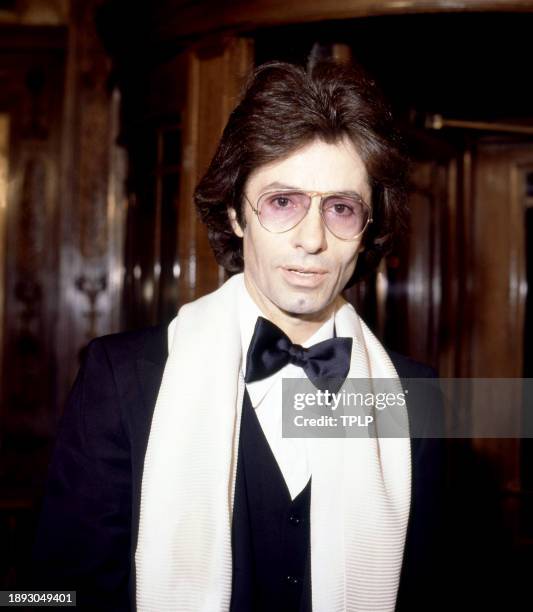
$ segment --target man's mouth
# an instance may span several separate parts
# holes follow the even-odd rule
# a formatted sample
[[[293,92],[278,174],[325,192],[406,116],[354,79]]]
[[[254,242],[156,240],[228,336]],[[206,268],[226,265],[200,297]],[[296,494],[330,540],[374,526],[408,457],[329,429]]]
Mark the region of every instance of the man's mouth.
[[[295,266],[289,265],[282,267],[282,272],[285,279],[291,286],[308,289],[312,289],[316,288],[323,283],[328,271],[322,268]]]
[[[326,270],[319,268],[308,268],[297,266],[284,266],[284,270],[285,269],[291,272],[299,274],[303,276],[317,275],[326,273]]]

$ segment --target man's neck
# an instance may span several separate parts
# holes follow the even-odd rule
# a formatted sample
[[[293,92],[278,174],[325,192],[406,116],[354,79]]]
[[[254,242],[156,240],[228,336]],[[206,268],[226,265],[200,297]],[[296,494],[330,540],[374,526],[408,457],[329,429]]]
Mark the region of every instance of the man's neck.
[[[312,320],[282,312],[271,314],[266,313],[268,318],[284,332],[290,339],[293,343],[301,345],[318,331],[331,316],[335,312],[331,308],[323,317],[317,318]]]
[[[290,339],[293,343],[301,345],[318,331],[325,322],[329,320],[343,300],[340,296],[326,309],[318,313],[314,313],[310,315],[304,315],[294,314],[283,311],[259,296],[254,291],[249,288],[245,278],[245,284],[248,294],[261,311],[263,316],[279,327]]]

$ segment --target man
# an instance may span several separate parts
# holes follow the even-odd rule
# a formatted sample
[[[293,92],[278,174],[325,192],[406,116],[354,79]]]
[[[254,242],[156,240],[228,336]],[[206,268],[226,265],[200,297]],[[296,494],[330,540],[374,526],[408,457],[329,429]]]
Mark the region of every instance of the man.
[[[432,524],[437,510],[440,457],[437,445],[408,439],[290,439],[281,437],[281,378],[390,378],[431,375],[429,370],[396,355],[391,358],[341,295],[343,289],[377,264],[403,223],[405,163],[397,148],[390,117],[371,83],[361,75],[332,64],[318,64],[311,71],[276,62],[256,69],[242,100],[231,115],[212,163],[194,195],[219,262],[233,275],[218,291],[182,308],[169,328],[106,337],[91,343],[67,407],[55,453],[36,548],[43,588],[77,588],[79,604],[90,609],[189,610],[301,610],[305,611],[427,609],[426,588],[431,571]]]

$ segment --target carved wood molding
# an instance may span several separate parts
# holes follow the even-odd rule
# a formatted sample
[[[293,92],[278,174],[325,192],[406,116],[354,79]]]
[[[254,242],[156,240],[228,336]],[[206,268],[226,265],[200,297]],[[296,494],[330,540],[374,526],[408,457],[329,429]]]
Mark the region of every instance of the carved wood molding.
[[[7,203],[8,180],[9,172],[9,147],[10,119],[9,114],[0,114],[0,388],[3,388],[3,365],[4,357],[3,353],[4,349],[4,323],[5,295],[5,234]]]
[[[0,5],[0,23],[29,25],[34,26],[38,25],[53,26],[65,24],[68,22],[69,12],[69,0],[11,0]]]
[[[234,38],[188,52],[189,66],[188,96],[183,136],[184,152],[182,181],[180,193],[179,228],[178,244],[180,269],[179,286],[180,303],[186,303],[217,288],[222,278],[207,238],[207,231],[197,216],[193,201],[194,188],[210,161],[229,115],[236,103],[243,79],[252,65],[252,43],[247,39]]]
[[[0,70],[3,74],[5,87],[0,90],[0,104],[9,112],[10,128],[8,147],[9,157],[9,176],[5,210],[5,237],[2,242],[6,274],[1,283],[5,301],[2,344],[5,357],[3,371],[4,429],[18,436],[48,436],[53,427],[54,397],[56,362],[54,335],[58,318],[57,300],[59,235],[58,230],[58,197],[59,151],[63,65],[61,46],[64,36],[57,28],[45,36],[45,46],[40,28],[35,34],[38,53],[31,53],[31,33],[26,30],[10,52],[0,54]]]
[[[158,41],[196,37],[211,33],[246,31],[251,28],[287,24],[346,19],[371,16],[445,12],[500,11],[510,12],[533,11],[533,0],[457,0],[453,3],[446,0],[409,0],[405,1],[393,0],[312,0],[288,3],[284,0],[238,0],[234,2],[214,2],[210,0],[201,0],[197,2],[181,4],[164,2],[157,13],[154,40]]]
[[[58,323],[58,348],[61,363],[58,386],[60,407],[78,367],[80,351],[92,337],[118,330],[119,324],[122,275],[122,227],[124,209],[123,192],[124,164],[116,143],[118,132],[120,98],[110,86],[112,65],[98,34],[95,19],[96,11],[103,1],[73,2],[69,28],[63,120],[61,174],[61,217],[60,221],[61,255],[60,310],[63,316]]]

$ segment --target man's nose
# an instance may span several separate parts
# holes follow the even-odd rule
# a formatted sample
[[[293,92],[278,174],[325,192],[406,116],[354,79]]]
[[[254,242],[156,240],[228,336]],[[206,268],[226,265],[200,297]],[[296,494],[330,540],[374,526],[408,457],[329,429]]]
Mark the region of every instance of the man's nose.
[[[294,229],[294,245],[302,247],[307,253],[316,253],[325,250],[327,246],[327,231],[320,212],[320,200],[318,196],[315,196],[306,215],[298,225]]]

